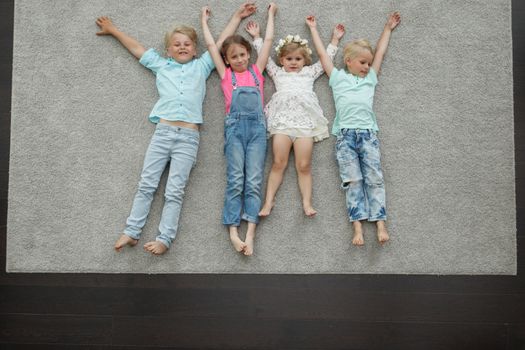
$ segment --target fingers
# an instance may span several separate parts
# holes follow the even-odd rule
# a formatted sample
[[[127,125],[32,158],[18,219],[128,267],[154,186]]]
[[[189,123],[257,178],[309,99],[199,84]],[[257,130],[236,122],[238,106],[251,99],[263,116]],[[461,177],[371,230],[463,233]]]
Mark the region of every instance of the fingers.
[[[306,21],[307,25],[310,25],[308,26],[312,27],[316,26],[316,21],[315,16],[311,15],[310,15],[306,17]]]
[[[97,32],[96,35],[103,35],[107,34],[107,28],[112,25],[112,22],[110,18],[105,16],[102,16],[97,18],[96,23],[101,29],[101,31]]]
[[[205,17],[207,18],[208,17],[211,15],[211,11],[209,7],[210,6],[203,6],[201,9],[201,14]]]

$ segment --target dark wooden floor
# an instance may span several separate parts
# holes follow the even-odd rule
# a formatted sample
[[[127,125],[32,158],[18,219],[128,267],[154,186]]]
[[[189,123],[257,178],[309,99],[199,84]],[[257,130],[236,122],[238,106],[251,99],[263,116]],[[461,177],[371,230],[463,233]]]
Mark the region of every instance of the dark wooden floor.
[[[525,69],[525,2],[513,0],[513,9],[517,196],[518,218],[518,276],[440,276],[338,275],[153,275],[48,274],[5,274],[5,259],[12,52],[13,0],[2,0],[0,6],[0,192],[0,349],[118,349],[141,348],[196,349],[474,349],[525,349],[525,199],[525,119]]]

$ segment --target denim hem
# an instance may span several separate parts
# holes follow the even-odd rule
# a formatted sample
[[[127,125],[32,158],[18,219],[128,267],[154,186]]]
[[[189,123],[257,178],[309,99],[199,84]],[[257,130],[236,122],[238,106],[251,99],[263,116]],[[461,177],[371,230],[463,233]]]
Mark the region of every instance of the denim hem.
[[[123,234],[127,235],[128,236],[133,239],[138,240],[140,239],[140,234],[134,234],[130,233],[125,230],[124,230]]]
[[[170,243],[172,243],[160,237],[157,237],[156,240],[158,242],[160,242],[165,245],[169,250],[170,247]]]
[[[387,218],[385,217],[380,217],[376,218],[369,218],[368,221],[370,222],[385,221],[386,221]]]
[[[360,221],[369,220],[368,217],[365,217],[361,218],[349,218],[350,222]]]
[[[240,226],[240,222],[226,223],[228,222],[223,221],[223,225],[228,226],[228,227],[231,226],[239,227]]]
[[[257,224],[259,223],[259,219],[258,217],[255,219],[252,217],[245,214],[242,215],[242,220],[253,223]]]

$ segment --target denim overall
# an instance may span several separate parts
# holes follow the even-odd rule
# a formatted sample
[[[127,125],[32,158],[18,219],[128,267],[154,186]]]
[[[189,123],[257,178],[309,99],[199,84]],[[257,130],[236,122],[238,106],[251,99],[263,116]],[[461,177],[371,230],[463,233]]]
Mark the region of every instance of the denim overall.
[[[258,223],[261,204],[261,196],[267,145],[265,120],[260,91],[260,84],[251,66],[249,70],[255,81],[256,87],[250,86],[237,86],[235,74],[232,69],[232,80],[233,90],[230,111],[225,120],[225,154],[227,161],[227,178],[223,214],[223,224],[230,226],[239,226],[241,219],[253,223]]]

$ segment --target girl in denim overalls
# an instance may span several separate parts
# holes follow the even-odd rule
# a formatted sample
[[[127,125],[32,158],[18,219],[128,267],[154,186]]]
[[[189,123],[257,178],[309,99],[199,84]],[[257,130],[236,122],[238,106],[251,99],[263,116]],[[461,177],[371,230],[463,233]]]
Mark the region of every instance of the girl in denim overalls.
[[[207,24],[211,12],[207,6],[202,8],[202,21],[204,36],[218,73],[221,78],[221,85],[225,98],[226,111],[225,130],[225,144],[224,148],[227,162],[227,183],[225,195],[223,214],[223,224],[229,227],[230,238],[235,250],[248,256],[253,254],[253,248],[256,226],[259,221],[259,216],[266,150],[266,132],[265,119],[263,111],[263,87],[264,79],[261,73],[266,65],[270,54],[273,36],[274,16],[277,9],[275,4],[271,3],[268,9],[268,21],[264,43],[255,65],[249,65],[251,46],[242,36],[234,35],[227,38],[224,42],[220,52],[216,46]],[[241,219],[248,222],[248,226],[245,241],[240,240],[238,229]]]
[[[345,46],[344,55],[344,62],[348,72],[336,69],[325,50],[316,28],[316,19],[312,16],[307,17],[307,24],[310,26],[314,43],[326,73],[330,77],[329,84],[332,88],[336,109],[336,116],[332,130],[333,135],[337,136],[336,153],[342,185],[346,195],[346,203],[348,216],[353,225],[354,232],[352,243],[359,246],[364,244],[361,221],[366,220],[376,223],[378,241],[382,244],[390,239],[386,229],[385,189],[380,160],[379,141],[377,137],[378,128],[375,115],[372,108],[377,78],[392,32],[400,22],[400,16],[397,11],[389,15],[377,45],[375,52],[366,40],[356,40]]]

